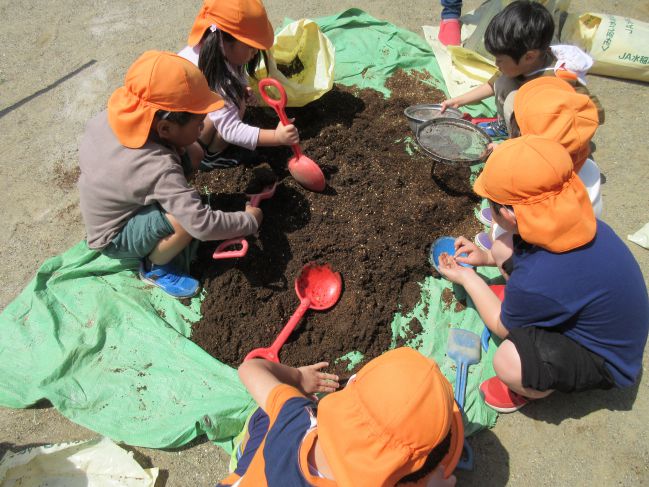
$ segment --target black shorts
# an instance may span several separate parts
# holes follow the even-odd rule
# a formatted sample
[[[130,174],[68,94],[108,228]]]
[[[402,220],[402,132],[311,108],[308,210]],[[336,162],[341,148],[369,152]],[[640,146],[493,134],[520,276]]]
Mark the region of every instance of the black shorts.
[[[522,383],[524,387],[540,391],[555,390],[562,392],[575,392],[596,389],[609,389],[615,386],[614,380],[605,365],[604,358],[590,351],[558,331],[536,327],[526,327],[511,329],[507,338],[513,343],[520,357],[522,366]]]

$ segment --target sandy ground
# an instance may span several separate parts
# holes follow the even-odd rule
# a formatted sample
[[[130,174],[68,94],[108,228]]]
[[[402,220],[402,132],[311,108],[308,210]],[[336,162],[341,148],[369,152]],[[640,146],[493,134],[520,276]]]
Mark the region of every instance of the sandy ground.
[[[29,281],[44,260],[67,249],[84,237],[76,188],[56,183],[56,171],[69,171],[77,165],[77,146],[86,120],[103,108],[111,92],[119,85],[128,66],[145,49],[181,49],[200,2],[106,0],[39,2],[32,0],[18,2],[0,1],[0,45],[5,46],[0,57],[0,133],[3,139],[0,154],[0,180],[2,184],[0,251],[1,270],[0,307],[4,308]],[[482,432],[471,440],[477,455],[475,472],[459,475],[461,485],[649,485],[649,393],[647,378],[631,390],[554,396],[511,415],[501,417],[493,430]],[[605,220],[624,238],[649,220],[649,200],[646,186],[649,176],[646,154],[649,91],[646,84],[590,76],[589,85],[606,107],[607,122],[596,134],[596,158],[607,180],[603,188]],[[421,25],[437,23],[440,7],[435,0],[400,2],[382,0],[349,2],[341,0],[322,2],[307,0],[290,5],[278,0],[265,2],[274,26],[285,18],[317,17],[356,7],[421,34]],[[163,469],[159,486],[211,486],[225,473],[225,454],[201,438],[178,452],[134,448],[142,462]],[[67,420],[51,408],[20,410],[0,409],[0,453],[30,445],[93,438],[96,434]],[[649,22],[649,3],[629,0],[573,0],[571,10],[614,13]],[[628,243],[645,274],[649,278],[649,251]],[[464,2],[468,10],[478,5],[478,0]]]

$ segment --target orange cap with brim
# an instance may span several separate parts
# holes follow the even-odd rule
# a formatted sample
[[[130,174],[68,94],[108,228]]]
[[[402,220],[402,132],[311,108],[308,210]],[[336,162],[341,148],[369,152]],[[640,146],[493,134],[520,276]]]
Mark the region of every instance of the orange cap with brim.
[[[257,0],[232,0],[228,1],[218,0],[206,0],[196,18],[188,38],[188,45],[195,46],[200,42],[206,30],[214,25],[221,30],[230,34],[240,41],[252,47],[263,50],[267,50],[271,48],[274,42],[273,28],[268,19],[267,13],[261,1]]]
[[[220,109],[224,104],[222,98],[210,89],[204,76],[197,67],[187,60],[169,52],[147,51],[132,64],[126,75],[124,85],[113,92],[108,103],[108,120],[120,143],[129,148],[140,148],[146,143],[157,110],[203,114]]]
[[[589,96],[577,93],[570,84],[556,77],[540,77],[523,84],[514,97],[514,114],[522,135],[539,135],[560,143],[570,153],[576,173],[580,170],[590,153],[589,143],[599,124],[597,108]]]
[[[585,245],[594,238],[596,231],[596,219],[585,186],[574,171],[571,159],[565,148],[557,142],[533,135],[526,135],[502,143],[489,157],[482,172],[476,180],[473,189],[478,195],[504,205],[512,205],[515,214],[519,232],[523,240],[556,253],[565,252]]]
[[[355,379],[345,389],[325,397],[318,405],[318,437],[327,461],[332,470],[338,485],[345,487],[374,487],[393,486],[403,477],[421,468],[432,450],[444,439],[450,430],[452,435],[450,452],[442,461],[446,476],[451,474],[459,460],[464,439],[462,417],[454,400],[453,389],[435,362],[412,349],[404,347],[390,351],[371,361],[360,370]]]

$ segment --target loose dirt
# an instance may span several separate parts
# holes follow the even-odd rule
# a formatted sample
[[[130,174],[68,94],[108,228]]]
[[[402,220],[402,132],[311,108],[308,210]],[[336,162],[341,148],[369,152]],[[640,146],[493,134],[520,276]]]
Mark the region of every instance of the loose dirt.
[[[429,244],[441,235],[474,234],[478,229],[472,211],[478,201],[469,186],[469,168],[434,164],[418,151],[403,112],[408,105],[441,102],[443,94],[426,83],[427,75],[410,76],[398,71],[389,81],[390,99],[371,89],[359,90],[337,85],[320,99],[303,108],[287,110],[300,132],[303,153],[320,164],[329,185],[323,194],[308,192],[297,184],[287,172],[286,163],[292,154],[288,148],[265,148],[246,158],[269,163],[279,183],[273,199],[263,202],[264,220],[258,237],[249,237],[250,248],[245,258],[217,262],[210,258],[216,244],[203,245],[199,252],[199,262],[195,270],[201,275],[207,294],[202,306],[202,320],[193,326],[192,339],[214,357],[236,367],[253,348],[269,346],[299,304],[293,284],[303,265],[312,261],[329,263],[342,274],[344,286],[340,302],[327,312],[309,311],[280,353],[283,364],[302,365],[322,360],[331,362],[354,349],[363,353],[366,361],[389,349],[392,339],[390,324],[395,312],[407,312],[420,300],[419,282],[432,272],[428,262]],[[212,207],[228,210],[243,210],[246,191],[257,178],[254,165],[245,164],[235,168],[197,174],[192,184],[208,197]],[[248,109],[248,122],[270,129],[278,124],[275,113],[267,108]],[[345,360],[332,367],[339,373],[347,373]]]

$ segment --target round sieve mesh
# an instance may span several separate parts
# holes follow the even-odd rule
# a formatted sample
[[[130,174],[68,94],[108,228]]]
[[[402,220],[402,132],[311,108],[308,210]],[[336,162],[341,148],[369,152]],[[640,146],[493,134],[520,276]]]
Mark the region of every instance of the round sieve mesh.
[[[432,156],[442,161],[451,162],[472,162],[482,160],[488,152],[488,145],[491,141],[485,133],[474,125],[467,121],[451,119],[435,119],[421,125],[417,135],[418,143]]]

